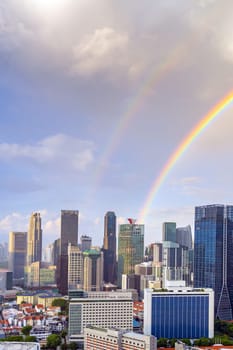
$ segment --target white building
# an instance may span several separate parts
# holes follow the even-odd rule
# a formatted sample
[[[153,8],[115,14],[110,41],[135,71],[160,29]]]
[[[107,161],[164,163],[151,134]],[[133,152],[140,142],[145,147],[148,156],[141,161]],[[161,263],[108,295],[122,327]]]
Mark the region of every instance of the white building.
[[[84,328],[88,326],[93,326],[107,328],[116,328],[120,330],[133,330],[133,309],[132,292],[122,291],[115,292],[111,291],[112,292],[94,292],[86,293],[82,298],[71,298],[69,306],[69,337],[70,341],[83,342],[84,334]]]
[[[80,247],[69,244],[68,247],[68,289],[79,288],[83,289],[83,252],[78,248]]]
[[[84,350],[93,350],[91,349],[99,350],[107,349],[116,350],[133,350],[131,349],[138,350],[157,350],[157,342],[156,338],[152,336],[148,336],[131,332],[124,331],[120,331],[115,329],[106,329],[94,327],[88,327],[84,329]]]

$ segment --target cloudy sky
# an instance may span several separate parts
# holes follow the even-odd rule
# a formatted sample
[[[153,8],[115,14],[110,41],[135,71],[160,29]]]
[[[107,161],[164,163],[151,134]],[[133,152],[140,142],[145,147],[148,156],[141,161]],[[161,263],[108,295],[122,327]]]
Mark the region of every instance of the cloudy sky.
[[[30,213],[41,211],[44,236],[44,244],[50,243],[60,235],[60,209],[78,209],[80,213],[79,235],[87,234],[93,237],[94,244],[102,245],[104,213],[109,210],[115,211],[119,223],[123,223],[129,217],[139,217],[154,181],[160,174],[166,161],[192,129],[214,105],[233,89],[233,0],[158,0],[154,1],[124,0],[0,0],[0,194],[0,230],[1,240],[8,240],[8,231],[27,230]],[[157,192],[144,220],[145,226],[145,243],[160,240],[162,221],[176,221],[178,226],[193,225],[194,206],[214,203],[233,204],[233,167],[232,156],[233,104],[223,111],[190,146],[173,167]]]

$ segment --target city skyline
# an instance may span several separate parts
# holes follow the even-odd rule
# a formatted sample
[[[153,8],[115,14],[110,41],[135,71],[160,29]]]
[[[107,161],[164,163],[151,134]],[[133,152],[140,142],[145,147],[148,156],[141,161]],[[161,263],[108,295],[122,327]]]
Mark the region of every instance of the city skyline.
[[[194,128],[213,107],[232,91],[233,58],[232,35],[233,30],[232,19],[233,4],[231,0],[216,1],[212,0],[177,0],[175,6],[172,2],[160,0],[153,4],[130,1],[126,4],[113,1],[100,0],[97,5],[95,1],[50,0],[52,1],[25,0],[19,4],[14,0],[0,4],[0,101],[1,111],[0,172],[2,200],[0,210],[0,238],[6,242],[10,231],[27,231],[29,219],[32,212],[41,212],[44,246],[60,236],[60,210],[79,210],[79,234],[93,237],[93,245],[102,245],[104,229],[104,214],[108,211],[114,211],[118,219],[117,225],[126,223],[127,217],[140,218],[156,179],[160,177],[173,154]],[[216,203],[232,204],[233,192],[230,185],[233,169],[230,159],[233,142],[231,135],[233,106],[231,102],[193,141],[182,155],[176,159],[151,199],[143,222],[137,222],[145,225],[145,244],[160,240],[163,222],[176,222],[178,227],[194,226],[194,206]]]

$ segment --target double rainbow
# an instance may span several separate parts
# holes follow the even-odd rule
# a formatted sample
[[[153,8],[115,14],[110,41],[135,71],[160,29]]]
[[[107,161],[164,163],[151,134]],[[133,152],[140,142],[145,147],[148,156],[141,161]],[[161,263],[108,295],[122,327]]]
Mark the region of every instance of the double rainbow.
[[[184,139],[170,156],[167,161],[159,175],[155,179],[147,196],[143,206],[140,212],[138,222],[144,222],[149,210],[156,195],[169,173],[176,163],[188,148],[202,132],[206,129],[208,125],[222,113],[233,101],[233,91],[231,91],[205,115]]]

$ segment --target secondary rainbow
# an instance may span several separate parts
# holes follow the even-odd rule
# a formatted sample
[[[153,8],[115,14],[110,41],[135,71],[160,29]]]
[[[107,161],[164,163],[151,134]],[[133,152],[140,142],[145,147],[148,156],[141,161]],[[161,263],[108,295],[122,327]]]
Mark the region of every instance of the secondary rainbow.
[[[144,204],[140,212],[138,222],[144,222],[149,210],[156,195],[167,176],[176,163],[188,148],[202,132],[206,129],[208,125],[224,111],[233,101],[233,91],[231,91],[207,113],[189,133],[170,156],[159,175],[155,179],[149,192],[147,196]]]

